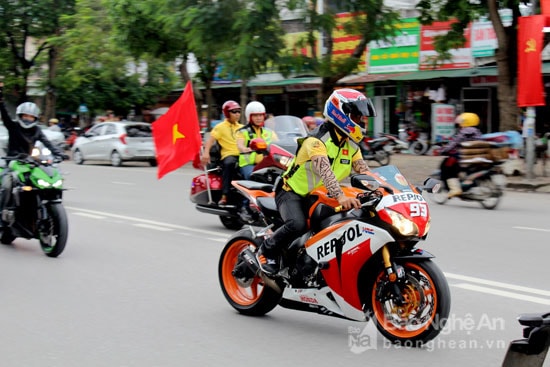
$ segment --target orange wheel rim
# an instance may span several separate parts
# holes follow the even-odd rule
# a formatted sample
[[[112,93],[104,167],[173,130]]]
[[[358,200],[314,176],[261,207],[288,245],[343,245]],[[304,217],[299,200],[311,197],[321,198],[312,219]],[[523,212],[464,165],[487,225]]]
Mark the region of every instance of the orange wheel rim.
[[[258,301],[263,292],[264,286],[259,277],[254,277],[248,286],[245,287],[236,280],[232,273],[238,259],[238,255],[245,249],[251,246],[255,246],[255,244],[249,241],[243,240],[237,240],[227,250],[224,257],[221,270],[223,285],[228,296],[236,303],[242,306],[246,306],[251,305]]]
[[[420,290],[415,284],[409,282],[401,291],[405,302],[403,305],[396,305],[393,301],[389,300],[383,303],[376,299],[378,282],[386,275],[383,270],[377,278],[372,293],[372,302],[374,314],[377,321],[384,330],[398,338],[409,339],[418,336],[432,326],[435,318],[438,305],[438,298],[433,279],[421,267],[414,263],[407,263],[403,265],[407,270],[415,270],[420,274],[422,279],[418,281],[418,285],[422,285]]]

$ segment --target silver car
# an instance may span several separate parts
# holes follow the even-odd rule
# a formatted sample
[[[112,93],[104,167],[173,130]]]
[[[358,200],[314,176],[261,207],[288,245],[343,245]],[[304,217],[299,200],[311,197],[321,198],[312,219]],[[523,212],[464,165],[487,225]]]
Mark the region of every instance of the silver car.
[[[157,165],[151,125],[147,123],[141,122],[119,121],[121,122],[106,122],[95,125],[82,135],[76,139],[71,149],[74,162],[81,165],[85,160],[96,161],[109,161],[112,166],[121,166],[124,161],[143,161],[148,162],[152,167]]]

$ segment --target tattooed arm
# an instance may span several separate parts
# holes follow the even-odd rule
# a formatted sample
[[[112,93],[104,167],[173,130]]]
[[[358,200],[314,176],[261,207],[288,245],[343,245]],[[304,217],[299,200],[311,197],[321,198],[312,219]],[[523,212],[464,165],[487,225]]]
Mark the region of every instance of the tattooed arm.
[[[365,160],[361,159],[358,160],[354,161],[353,160],[352,166],[354,171],[360,174],[364,174],[370,171],[367,163]]]
[[[315,156],[311,158],[314,171],[321,177],[326,188],[330,196],[337,198],[341,195],[343,195],[343,192],[335,175],[331,168],[329,160],[327,156]]]

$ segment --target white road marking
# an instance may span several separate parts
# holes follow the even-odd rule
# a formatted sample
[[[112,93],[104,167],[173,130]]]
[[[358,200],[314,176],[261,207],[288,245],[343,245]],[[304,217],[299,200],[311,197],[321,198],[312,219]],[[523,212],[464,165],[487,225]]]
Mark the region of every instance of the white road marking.
[[[499,282],[468,276],[457,274],[449,273],[445,272],[444,274],[447,278],[459,280],[474,283],[480,284],[493,287],[502,288],[510,290],[518,291],[526,293],[530,293],[538,295],[550,297],[550,291],[527,287],[515,285],[507,283]]]
[[[487,287],[479,286],[473,284],[465,283],[461,283],[453,285],[457,287],[468,290],[479,292],[486,294],[490,294],[504,297],[516,299],[524,301],[546,305],[550,305],[550,299],[548,299],[520,294],[502,290]]]
[[[104,219],[107,217],[103,216],[97,215],[87,213],[77,212],[74,214],[77,215],[90,218],[97,219]]]
[[[516,226],[512,228],[524,230],[539,231],[546,232],[550,232],[550,229],[546,229],[538,228],[528,227]]]
[[[153,226],[163,227],[197,233],[207,234],[207,235],[211,236],[213,235],[212,231],[205,230],[199,229],[167,223],[134,217],[122,215],[115,214],[99,211],[78,208],[69,206],[65,206],[66,209],[74,211],[80,215],[87,215],[94,216],[94,215],[99,217],[103,216],[103,218],[97,218],[100,219],[104,219],[104,217],[107,217],[119,219],[126,221],[132,221],[147,224]],[[219,236],[225,239],[228,236]]]
[[[135,223],[134,226],[143,228],[156,230],[159,231],[173,231],[174,229],[164,227],[160,226],[153,225],[142,223]]]

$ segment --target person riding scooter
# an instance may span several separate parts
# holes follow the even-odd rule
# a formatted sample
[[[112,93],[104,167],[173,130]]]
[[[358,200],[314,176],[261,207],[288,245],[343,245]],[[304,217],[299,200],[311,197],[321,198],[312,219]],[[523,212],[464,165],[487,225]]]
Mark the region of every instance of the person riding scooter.
[[[480,140],[482,135],[478,127],[480,120],[478,115],[474,113],[462,113],[457,117],[455,121],[459,126],[459,131],[443,149],[442,148],[441,155],[448,155],[441,164],[441,179],[445,181],[449,189],[448,197],[451,198],[462,194],[462,187],[458,177],[461,169],[460,164],[459,152],[458,149],[461,142],[469,141]]]

